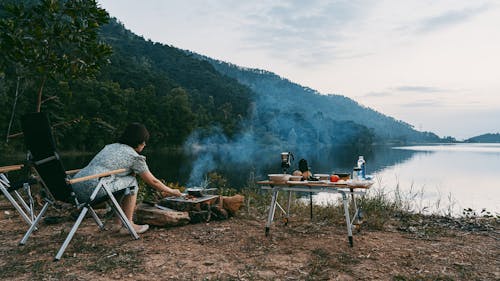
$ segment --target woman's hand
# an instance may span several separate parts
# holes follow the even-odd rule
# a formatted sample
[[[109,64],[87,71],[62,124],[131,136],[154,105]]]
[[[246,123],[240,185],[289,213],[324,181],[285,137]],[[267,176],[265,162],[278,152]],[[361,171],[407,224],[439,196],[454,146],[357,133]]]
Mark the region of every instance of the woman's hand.
[[[172,196],[180,197],[183,194],[177,189],[175,189],[169,188],[169,190],[165,190],[161,191],[161,193],[163,197]]]
[[[160,191],[160,192],[163,197],[172,196],[176,196],[178,197],[182,195],[180,191],[176,189],[173,189],[167,186],[155,177],[150,171],[146,171],[141,174],[140,175],[143,180],[149,185],[153,186],[156,190]]]

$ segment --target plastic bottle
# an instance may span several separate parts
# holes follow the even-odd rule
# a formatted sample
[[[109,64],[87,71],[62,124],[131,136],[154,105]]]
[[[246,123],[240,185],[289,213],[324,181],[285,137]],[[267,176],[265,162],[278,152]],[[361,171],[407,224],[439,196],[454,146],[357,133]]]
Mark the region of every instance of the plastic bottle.
[[[365,179],[366,174],[365,165],[366,164],[363,156],[359,156],[359,158],[357,162],[358,168],[360,168],[360,175],[359,179]]]

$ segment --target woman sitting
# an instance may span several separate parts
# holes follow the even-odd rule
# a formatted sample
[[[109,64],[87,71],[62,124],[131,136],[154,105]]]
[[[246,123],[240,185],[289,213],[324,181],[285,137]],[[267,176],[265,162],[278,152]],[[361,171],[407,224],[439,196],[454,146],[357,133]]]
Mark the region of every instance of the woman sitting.
[[[144,148],[149,138],[149,133],[143,124],[135,123],[130,123],[116,143],[106,145],[91,161],[88,165],[77,173],[73,178],[77,178],[122,168],[129,169],[129,172],[125,174],[118,174],[109,185],[111,192],[129,188],[130,192],[126,193],[121,204],[125,214],[138,234],[143,233],[149,229],[149,225],[138,225],[133,223],[133,214],[135,209],[138,190],[138,184],[135,175],[139,175],[146,183],[161,192],[162,196],[181,196],[181,191],[168,187],[159,180],[150,172],[146,162],[146,157],[139,154]],[[73,187],[78,199],[83,202],[89,199],[95,186],[97,185],[98,179],[94,179],[73,184]],[[102,188],[96,197],[107,196]],[[121,222],[118,218],[115,223],[117,229],[121,228]]]

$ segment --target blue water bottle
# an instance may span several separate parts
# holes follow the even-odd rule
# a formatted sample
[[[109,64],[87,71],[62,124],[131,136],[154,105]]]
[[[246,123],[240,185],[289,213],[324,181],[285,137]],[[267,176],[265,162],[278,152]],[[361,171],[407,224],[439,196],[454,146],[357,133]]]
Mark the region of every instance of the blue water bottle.
[[[359,179],[365,179],[366,174],[365,165],[365,161],[363,156],[359,156],[359,158],[357,162],[358,168],[360,168],[360,172]]]

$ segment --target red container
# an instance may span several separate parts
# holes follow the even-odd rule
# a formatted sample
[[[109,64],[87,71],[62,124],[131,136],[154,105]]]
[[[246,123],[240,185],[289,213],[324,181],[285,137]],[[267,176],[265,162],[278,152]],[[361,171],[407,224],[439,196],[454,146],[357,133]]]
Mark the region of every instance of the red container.
[[[330,182],[337,182],[340,178],[339,176],[334,174],[335,175],[331,175],[330,178]]]

